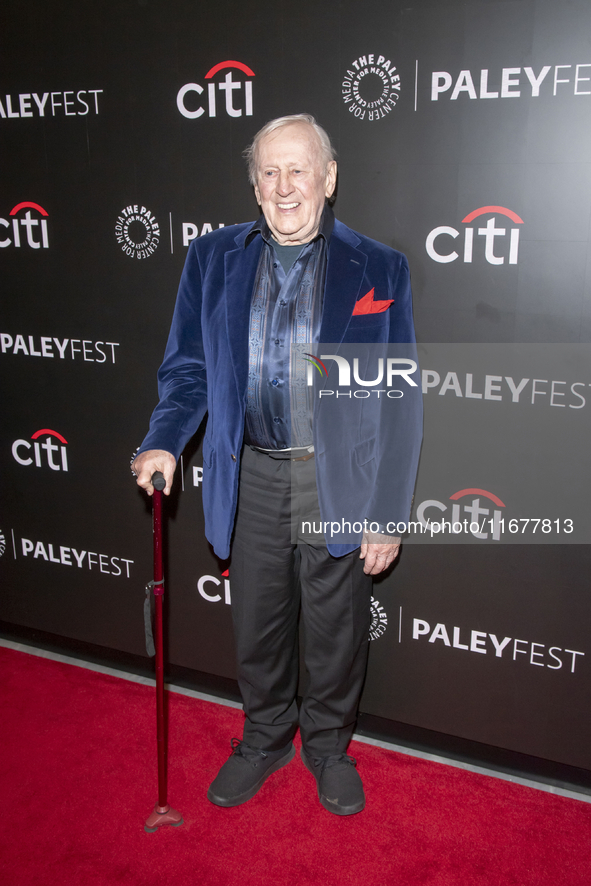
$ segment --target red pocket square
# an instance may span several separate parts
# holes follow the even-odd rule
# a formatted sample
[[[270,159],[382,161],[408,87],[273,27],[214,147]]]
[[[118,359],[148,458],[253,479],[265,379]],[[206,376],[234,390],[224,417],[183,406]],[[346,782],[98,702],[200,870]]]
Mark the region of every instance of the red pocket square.
[[[374,300],[374,294],[375,288],[372,288],[369,292],[356,302],[355,308],[353,312],[353,316],[380,313],[386,311],[395,300]]]

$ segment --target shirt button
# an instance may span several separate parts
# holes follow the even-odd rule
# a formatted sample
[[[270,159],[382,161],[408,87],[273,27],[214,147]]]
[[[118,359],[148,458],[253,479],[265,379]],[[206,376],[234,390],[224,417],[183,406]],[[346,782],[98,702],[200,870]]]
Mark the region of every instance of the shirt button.
[[[280,340],[279,339],[275,339],[275,344],[278,345],[280,344]]]
[[[282,300],[279,302],[280,306],[285,306],[286,304],[287,303],[283,300]]]
[[[235,454],[231,454],[231,457],[234,462],[236,462],[237,461],[236,456]]]
[[[281,420],[279,417],[274,417],[273,421],[278,424],[282,421]]]
[[[278,383],[278,378],[277,380],[276,378],[272,380],[272,384],[275,386],[277,386],[279,382]]]
[[[276,264],[275,262],[273,265],[274,268],[277,268],[278,266],[277,262]]]

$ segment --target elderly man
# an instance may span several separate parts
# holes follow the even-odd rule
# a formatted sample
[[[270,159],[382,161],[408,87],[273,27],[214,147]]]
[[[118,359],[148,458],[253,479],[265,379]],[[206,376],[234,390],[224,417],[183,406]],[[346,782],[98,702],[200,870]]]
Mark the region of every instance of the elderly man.
[[[372,576],[384,571],[397,556],[400,538],[384,533],[386,519],[408,520],[421,436],[420,398],[409,399],[403,419],[372,422],[371,428],[355,420],[347,431],[331,433],[297,367],[318,343],[414,343],[409,272],[404,255],[355,233],[335,219],[329,202],[336,186],[337,168],[329,138],[310,115],[293,115],[269,122],[256,136],[246,153],[252,184],[263,215],[256,222],[225,228],[193,241],[186,260],[165,357],[159,373],[160,400],[133,466],[138,484],[151,494],[153,471],[163,471],[169,495],[177,458],[207,412],[208,420],[203,446],[203,499],[207,536],[219,558],[231,556],[232,606],[239,681],[246,721],[242,740],[232,739],[232,753],[209,788],[208,799],[220,806],[236,806],[253,798],[268,776],[291,761],[295,752],[292,741],[299,725],[302,741],[302,761],[315,777],[320,803],[333,814],[346,815],[362,811],[366,801],[355,760],[345,753],[353,732],[366,667]],[[323,539],[302,533],[302,514],[313,527],[339,513],[375,520],[377,532]],[[307,686],[298,712],[298,622],[301,608]]]

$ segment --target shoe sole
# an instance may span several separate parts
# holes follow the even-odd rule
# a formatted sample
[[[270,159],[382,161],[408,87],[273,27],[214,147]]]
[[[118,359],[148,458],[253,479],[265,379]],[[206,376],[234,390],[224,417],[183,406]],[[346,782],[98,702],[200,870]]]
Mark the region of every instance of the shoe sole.
[[[313,776],[316,782],[319,801],[326,810],[334,814],[343,816],[355,814],[362,811],[365,807],[365,798],[358,803],[351,806],[343,806],[338,804],[321,794],[319,783],[312,763],[308,760],[302,747],[300,753],[300,757],[305,766]]]
[[[225,798],[216,796],[209,788],[207,793],[207,797],[214,805],[225,807],[233,807],[245,803],[254,797],[267,779],[272,774],[289,763],[295,757],[295,748],[293,744],[287,754],[280,758],[267,769],[259,781],[248,791],[242,794],[232,798]]]

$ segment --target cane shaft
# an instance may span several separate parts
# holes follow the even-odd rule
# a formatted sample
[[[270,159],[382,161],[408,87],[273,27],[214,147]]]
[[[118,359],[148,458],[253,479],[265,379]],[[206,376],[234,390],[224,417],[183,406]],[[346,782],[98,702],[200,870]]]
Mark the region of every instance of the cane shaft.
[[[157,742],[158,764],[158,806],[163,807],[167,806],[166,737],[165,732],[164,705],[163,640],[163,597],[164,593],[163,572],[162,541],[162,491],[155,490],[153,496],[153,523],[155,619],[155,657],[157,712]]]

